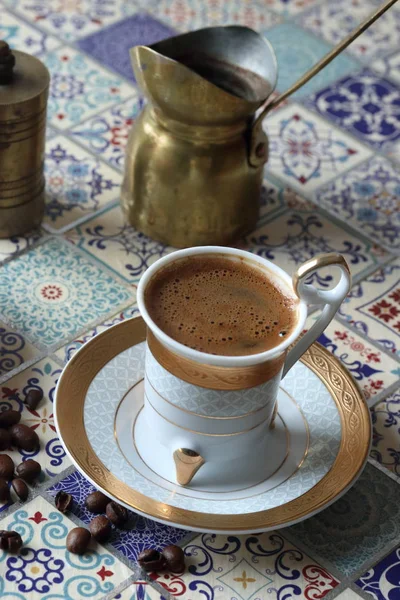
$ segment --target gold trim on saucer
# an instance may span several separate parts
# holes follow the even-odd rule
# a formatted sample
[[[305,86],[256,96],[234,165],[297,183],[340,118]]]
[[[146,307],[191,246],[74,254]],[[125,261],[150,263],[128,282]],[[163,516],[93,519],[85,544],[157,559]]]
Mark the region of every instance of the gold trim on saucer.
[[[350,486],[363,467],[368,456],[371,433],[369,410],[357,385],[338,360],[319,344],[313,344],[301,359],[324,383],[336,403],[341,420],[342,436],[338,455],[329,472],[311,489],[299,497],[283,505],[257,512],[242,514],[208,514],[175,507],[152,499],[128,486],[107,469],[94,452],[89,442],[84,425],[84,403],[88,388],[96,374],[112,359],[132,346],[144,341],[146,337],[146,328],[141,316],[122,322],[102,332],[81,348],[68,363],[60,378],[57,389],[55,409],[56,420],[62,440],[70,456],[80,470],[100,488],[131,508],[152,518],[183,527],[216,531],[261,531],[298,521],[322,509]]]

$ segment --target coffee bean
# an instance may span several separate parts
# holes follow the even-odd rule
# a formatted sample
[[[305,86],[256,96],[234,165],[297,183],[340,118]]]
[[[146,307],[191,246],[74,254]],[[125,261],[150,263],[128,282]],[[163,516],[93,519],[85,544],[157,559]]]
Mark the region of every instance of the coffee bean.
[[[20,464],[16,467],[16,474],[21,478],[25,480],[26,482],[31,483],[40,475],[41,471],[41,465],[36,461],[32,459],[28,459]]]
[[[85,504],[87,509],[91,512],[98,514],[104,513],[107,505],[110,501],[110,500],[106,495],[99,491],[94,491],[86,497]]]
[[[184,571],[185,567],[185,557],[184,552],[182,548],[176,545],[169,545],[163,549],[162,554],[166,561],[166,566],[170,571],[180,573]]]
[[[23,424],[16,424],[11,427],[10,432],[12,437],[12,441],[15,446],[20,449],[30,452],[37,449],[39,446],[39,439],[37,434],[34,430],[27,426]]]
[[[5,454],[0,454],[0,477],[5,479],[9,481],[13,478],[14,470],[14,463],[10,456],[9,456]]]
[[[12,440],[11,439],[11,435],[9,431],[5,429],[0,429],[0,451],[9,449],[10,448]]]
[[[63,513],[64,513],[68,512],[71,508],[73,502],[73,498],[70,494],[63,491],[60,491],[56,494],[55,499],[55,505],[58,510]]]
[[[22,539],[19,533],[15,531],[0,530],[0,548],[5,551],[12,553],[16,552],[21,548],[23,544]]]
[[[82,527],[76,527],[71,530],[68,534],[66,540],[66,546],[68,551],[74,554],[78,554],[80,555],[84,554],[89,544],[91,537],[90,532],[86,529]]]
[[[4,411],[0,412],[0,428],[8,428],[20,422],[21,417],[21,413],[18,411],[9,409]]]
[[[24,401],[25,403],[30,409],[35,410],[39,403],[41,401],[43,397],[43,392],[40,390],[36,389],[32,389],[30,390],[29,390],[25,397]]]
[[[149,572],[162,570],[165,566],[166,561],[164,557],[161,553],[154,549],[145,549],[139,554],[137,559],[139,564],[145,571]]]
[[[29,490],[24,480],[19,478],[17,478],[12,480],[11,484],[13,489],[21,501],[25,501],[27,498],[29,494]]]
[[[9,488],[7,482],[4,478],[0,478],[0,503],[4,503],[9,501],[10,495]]]
[[[119,527],[126,523],[129,517],[129,514],[126,508],[113,501],[108,503],[106,507],[106,514],[108,518],[114,525]]]
[[[112,529],[111,524],[107,517],[103,515],[100,515],[93,518],[89,525],[89,529],[93,537],[99,542],[104,542],[108,540],[111,534]]]

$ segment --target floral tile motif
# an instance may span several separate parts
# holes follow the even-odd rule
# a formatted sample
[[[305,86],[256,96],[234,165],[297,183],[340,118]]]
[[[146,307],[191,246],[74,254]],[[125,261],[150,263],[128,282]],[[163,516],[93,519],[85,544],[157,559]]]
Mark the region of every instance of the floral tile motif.
[[[223,0],[162,0],[154,5],[153,14],[178,31],[187,31],[209,26],[218,26],[222,24],[243,25],[257,30],[269,28],[281,21],[280,17],[272,12],[269,12],[265,6],[246,0],[231,0],[227,2]]]
[[[387,255],[378,247],[358,236],[355,231],[349,229],[344,225],[329,219],[318,210],[314,204],[289,190],[285,189],[284,196],[287,207],[285,211],[270,217],[252,234],[245,238],[243,247],[265,258],[274,262],[291,274],[302,263],[318,254],[332,252],[340,252],[346,258],[354,278],[358,279],[362,277],[366,270],[378,263]],[[320,270],[314,277],[314,283],[324,287],[329,287],[338,280],[338,272],[326,268]]]
[[[100,111],[120,102],[127,97],[132,94],[132,88],[120,78],[109,73],[88,57],[69,47],[62,47],[44,55],[43,59],[51,74],[51,79],[47,113],[49,122],[60,129],[68,129]]]
[[[384,394],[386,389],[400,379],[400,363],[382,352],[372,344],[367,342],[335,319],[331,323],[317,340],[334,355],[339,359],[357,382],[369,404],[373,403],[375,396]],[[319,317],[321,313],[319,311],[309,316],[305,328],[309,329]]]
[[[394,143],[400,139],[400,89],[391,82],[376,75],[367,69],[362,72],[346,77],[319,91],[310,98],[308,105],[318,111],[321,115],[329,118],[337,125],[379,150],[386,150]]]
[[[136,45],[148,45],[156,42],[160,40],[174,35],[176,32],[147,13],[138,13],[115,23],[109,27],[82,39],[78,43],[79,48],[93,57],[103,64],[130,80],[135,81],[131,64],[129,50]]]
[[[391,79],[400,85],[400,52],[397,52],[391,55],[383,57],[373,62],[371,66],[374,70],[380,73],[383,77]]]
[[[269,160],[267,164],[267,172],[281,179],[290,186],[307,195],[311,195],[315,189],[356,165],[371,155],[370,151],[350,137],[343,131],[335,129],[327,122],[298,105],[293,104],[273,114],[265,121],[265,130],[269,137]]]
[[[53,403],[56,385],[62,369],[49,358],[45,358],[1,384],[0,389],[0,411],[9,409],[13,409],[21,412],[21,422],[36,431],[40,440],[40,449],[32,452],[14,449],[7,451],[16,465],[29,458],[33,458],[41,464],[42,468],[41,481],[54,476],[66,469],[71,464],[61,444],[56,431],[53,414]],[[26,393],[32,389],[38,389],[43,391],[43,398],[35,410],[29,409],[23,402]]]
[[[120,206],[109,208],[98,216],[67,234],[69,240],[92,255],[112,269],[127,281],[136,284],[145,270],[160,257],[170,252],[174,249],[154,241],[132,227],[126,224]]]
[[[40,353],[24,336],[10,328],[8,325],[0,321],[0,377],[20,366],[24,363],[33,359]]]
[[[361,568],[365,562],[370,561],[392,541],[397,540],[400,533],[400,507],[398,502],[399,484],[368,463],[366,468],[351,490],[329,507],[317,515],[309,519],[291,527],[287,531],[304,545],[314,555],[319,556],[321,561],[327,560],[341,572],[348,575]]]
[[[167,526],[145,518],[131,512],[131,516],[126,529],[119,529],[113,528],[113,533],[109,543],[130,560],[135,561],[139,553],[145,548],[154,548],[161,550],[167,545],[177,543],[188,535],[187,531]],[[84,504],[86,496],[96,489],[77,471],[75,471],[47,490],[51,496],[55,496],[59,490],[63,490],[71,494],[74,500],[73,513],[87,525],[93,517],[93,514],[88,511]]]
[[[381,345],[391,352],[400,354],[400,286],[399,282],[400,268],[400,259],[398,258],[374,273],[361,282],[354,286],[340,308],[338,314],[349,322],[357,329],[366,335],[372,340]]]
[[[51,232],[62,232],[70,228],[75,224],[86,219],[109,203],[118,200],[121,181],[120,175],[64,136],[58,136],[48,142],[46,148],[45,172],[46,180],[46,209],[43,227]]]
[[[114,596],[112,600],[165,600],[167,599],[156,590],[148,582],[142,581],[144,582],[135,582],[132,584],[122,592]]]
[[[331,49],[330,45],[310,34],[292,23],[283,23],[264,33],[271,43],[276,53],[279,70],[277,89],[283,91],[290,87],[295,81]],[[343,75],[359,68],[358,64],[350,57],[342,54],[303,87],[293,94],[293,98],[304,97],[327,85]],[[296,40],[296,44],[288,43],[288,40]]]
[[[392,251],[400,251],[400,172],[387,160],[376,156],[342,176],[337,178],[316,192],[315,198],[319,206],[322,206],[357,229],[362,231],[372,239],[382,244]]]
[[[125,156],[125,149],[131,126],[143,107],[143,101],[136,93],[133,97],[96,116],[82,124],[74,128],[70,133],[82,144],[87,147],[94,153],[99,155],[102,159],[118,169],[123,169]]]
[[[300,23],[305,27],[334,45],[340,41],[376,9],[377,2],[369,0],[338,0],[334,2],[325,2],[319,3],[307,13],[303,13],[300,18]],[[400,40],[400,13],[392,8],[386,14],[382,15],[378,21],[358,38],[348,47],[347,51],[362,60],[369,62],[372,58],[389,52],[398,48]]]
[[[212,600],[259,600],[269,598],[276,600],[281,600],[298,596],[304,598],[322,598],[339,583],[328,571],[316,563],[277,533],[264,533],[251,536],[230,536],[207,534],[200,535],[185,547],[186,563],[186,571],[182,575],[166,573],[153,573],[149,576],[174,596],[197,600],[206,598]]]
[[[136,304],[129,307],[125,310],[118,313],[103,323],[90,330],[77,339],[70,342],[55,353],[65,364],[69,361],[78,349],[79,350],[82,346],[82,345],[100,333],[112,326],[122,321],[136,316],[139,314],[139,310]]]
[[[369,594],[376,600],[395,600],[400,597],[400,546],[394,550],[378,563],[374,566],[369,568],[367,572],[362,575],[355,583],[365,592]]]
[[[0,263],[6,260],[16,256],[40,240],[43,234],[39,229],[35,229],[22,236],[15,236],[10,238],[0,239]]]
[[[370,456],[400,477],[400,389],[383,402],[378,404],[371,409],[373,428],[373,440]]]
[[[2,287],[0,291],[0,300],[4,317],[9,321],[21,332],[27,333],[31,340],[50,346],[76,333],[102,315],[106,316],[114,309],[134,299],[132,292],[113,277],[107,274],[96,265],[74,250],[73,246],[59,239],[52,239],[27,253],[4,265],[0,272]]]
[[[59,43],[56,38],[41,31],[29,25],[4,9],[3,7],[1,11],[0,32],[0,39],[6,41],[12,49],[23,51],[33,55],[39,55],[44,52],[55,48]]]
[[[114,0],[110,2],[106,0],[75,0],[71,1],[59,0],[4,0],[4,3],[33,23],[37,24],[43,29],[64,40],[72,40],[97,31],[121,18],[134,13],[137,9],[134,2],[122,0]]]
[[[13,600],[52,600],[57,597],[66,600],[82,600],[89,597],[95,600],[101,599],[132,574],[131,570],[103,547],[91,540],[87,553],[81,556],[68,552],[65,545],[68,532],[77,525],[39,496],[25,506],[9,515],[2,522],[2,529],[19,531],[23,541],[23,547],[17,554],[13,555],[3,552],[0,557],[0,597],[9,597]]]
[[[268,8],[285,16],[290,16],[295,15],[316,4],[320,0],[259,0],[259,4]]]

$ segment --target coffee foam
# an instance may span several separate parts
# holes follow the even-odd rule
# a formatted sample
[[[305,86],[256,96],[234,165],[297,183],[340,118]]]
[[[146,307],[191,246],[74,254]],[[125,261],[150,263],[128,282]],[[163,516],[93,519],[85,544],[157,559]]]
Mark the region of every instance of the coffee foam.
[[[244,355],[257,353],[273,348],[282,342],[292,331],[297,319],[297,300],[277,282],[273,274],[260,269],[244,260],[231,259],[222,255],[198,255],[179,260],[157,272],[150,281],[145,292],[145,302],[151,318],[163,331],[179,342],[194,349],[204,352],[225,355]]]

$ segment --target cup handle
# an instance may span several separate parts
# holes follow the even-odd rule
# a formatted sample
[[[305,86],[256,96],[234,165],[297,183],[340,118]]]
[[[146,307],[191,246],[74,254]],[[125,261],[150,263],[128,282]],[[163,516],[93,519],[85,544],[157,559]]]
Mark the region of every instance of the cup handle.
[[[321,315],[308,332],[302,336],[288,353],[285,363],[282,377],[284,377],[287,373],[329,324],[335,315],[340,305],[349,291],[351,286],[351,274],[347,263],[342,255],[334,253],[324,254],[309,260],[302,264],[293,275],[293,287],[295,292],[301,300],[313,305],[323,306]],[[306,284],[304,280],[317,270],[328,266],[334,266],[339,268],[341,272],[341,276],[339,281],[333,289],[327,290],[318,289],[312,284]]]

